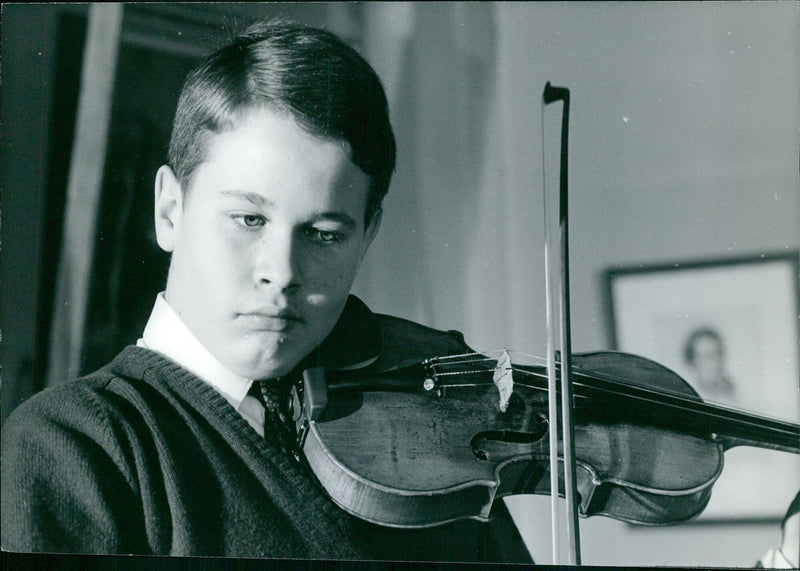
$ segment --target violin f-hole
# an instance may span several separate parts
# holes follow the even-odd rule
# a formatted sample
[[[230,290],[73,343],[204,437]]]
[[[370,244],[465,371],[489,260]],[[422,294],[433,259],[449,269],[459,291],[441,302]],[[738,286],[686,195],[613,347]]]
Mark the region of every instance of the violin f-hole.
[[[536,415],[536,423],[531,427],[533,430],[524,431],[504,429],[482,431],[474,435],[470,442],[473,453],[479,460],[495,462],[506,458],[530,454],[540,449],[539,441],[547,434],[548,426],[546,418],[541,415]]]

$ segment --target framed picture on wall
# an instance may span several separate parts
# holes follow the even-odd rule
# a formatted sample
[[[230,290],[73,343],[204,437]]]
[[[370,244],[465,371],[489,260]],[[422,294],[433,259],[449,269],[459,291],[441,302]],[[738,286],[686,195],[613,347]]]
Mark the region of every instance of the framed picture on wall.
[[[614,349],[648,357],[673,370],[691,385],[706,402],[800,424],[800,385],[798,359],[798,284],[800,268],[797,252],[746,258],[678,262],[607,270],[606,282],[610,313],[610,335]],[[800,455],[751,447],[735,447],[726,453],[724,470],[713,489],[711,500],[700,519],[706,520],[753,519],[780,519],[800,486]]]

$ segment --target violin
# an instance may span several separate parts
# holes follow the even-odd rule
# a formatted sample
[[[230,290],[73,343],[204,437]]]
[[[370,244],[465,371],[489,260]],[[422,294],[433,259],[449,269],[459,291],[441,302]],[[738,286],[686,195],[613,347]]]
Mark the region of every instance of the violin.
[[[296,419],[301,447],[311,469],[332,500],[345,510],[365,520],[386,526],[406,528],[430,527],[465,518],[487,521],[494,501],[516,494],[550,494],[550,470],[547,371],[541,363],[503,351],[499,355],[469,354],[431,358],[381,371],[326,371],[320,368],[304,371],[301,412]],[[741,444],[800,454],[800,426],[705,402],[678,374],[651,360],[626,353],[600,351],[572,354],[574,439],[579,516],[601,515],[632,523],[658,525],[679,523],[697,517],[708,503],[713,485],[722,472],[724,451]],[[563,496],[563,446],[559,439],[558,463]]]

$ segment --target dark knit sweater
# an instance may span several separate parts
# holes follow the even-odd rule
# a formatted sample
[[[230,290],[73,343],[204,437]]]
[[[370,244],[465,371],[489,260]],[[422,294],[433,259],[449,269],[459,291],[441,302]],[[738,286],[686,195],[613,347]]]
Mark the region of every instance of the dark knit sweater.
[[[527,553],[504,509],[491,525],[467,521],[427,530],[397,530],[366,524],[335,507],[301,466],[271,446],[209,385],[156,352],[129,346],[111,363],[91,376],[44,391],[19,407],[3,427],[2,478],[2,547],[6,550],[28,552],[120,553],[243,557],[465,561],[526,561]],[[394,330],[421,326],[381,317],[380,337]]]

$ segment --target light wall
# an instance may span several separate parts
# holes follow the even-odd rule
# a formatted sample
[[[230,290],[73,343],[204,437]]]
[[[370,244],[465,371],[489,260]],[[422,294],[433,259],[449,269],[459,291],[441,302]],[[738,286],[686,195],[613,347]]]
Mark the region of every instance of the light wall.
[[[798,128],[800,124],[800,5],[793,3],[604,3],[412,4],[391,9],[381,4],[366,14],[377,15],[366,45],[390,92],[400,143],[399,171],[387,201],[383,227],[355,290],[378,311],[414,318],[437,328],[460,328],[475,348],[507,347],[535,353],[543,349],[545,336],[543,304],[541,91],[546,81],[569,88],[572,98],[570,141],[570,218],[573,350],[582,351],[610,348],[603,278],[606,269],[624,266],[788,252],[800,248],[800,193],[798,189]],[[635,527],[602,518],[592,518],[583,523],[584,563],[596,565],[675,565],[748,566],[780,539],[776,522],[695,524],[655,529]],[[549,562],[547,499],[514,498],[510,503],[538,563]],[[558,153],[558,104],[546,110],[545,135],[548,157]],[[557,161],[548,160],[548,180],[557,180]]]

